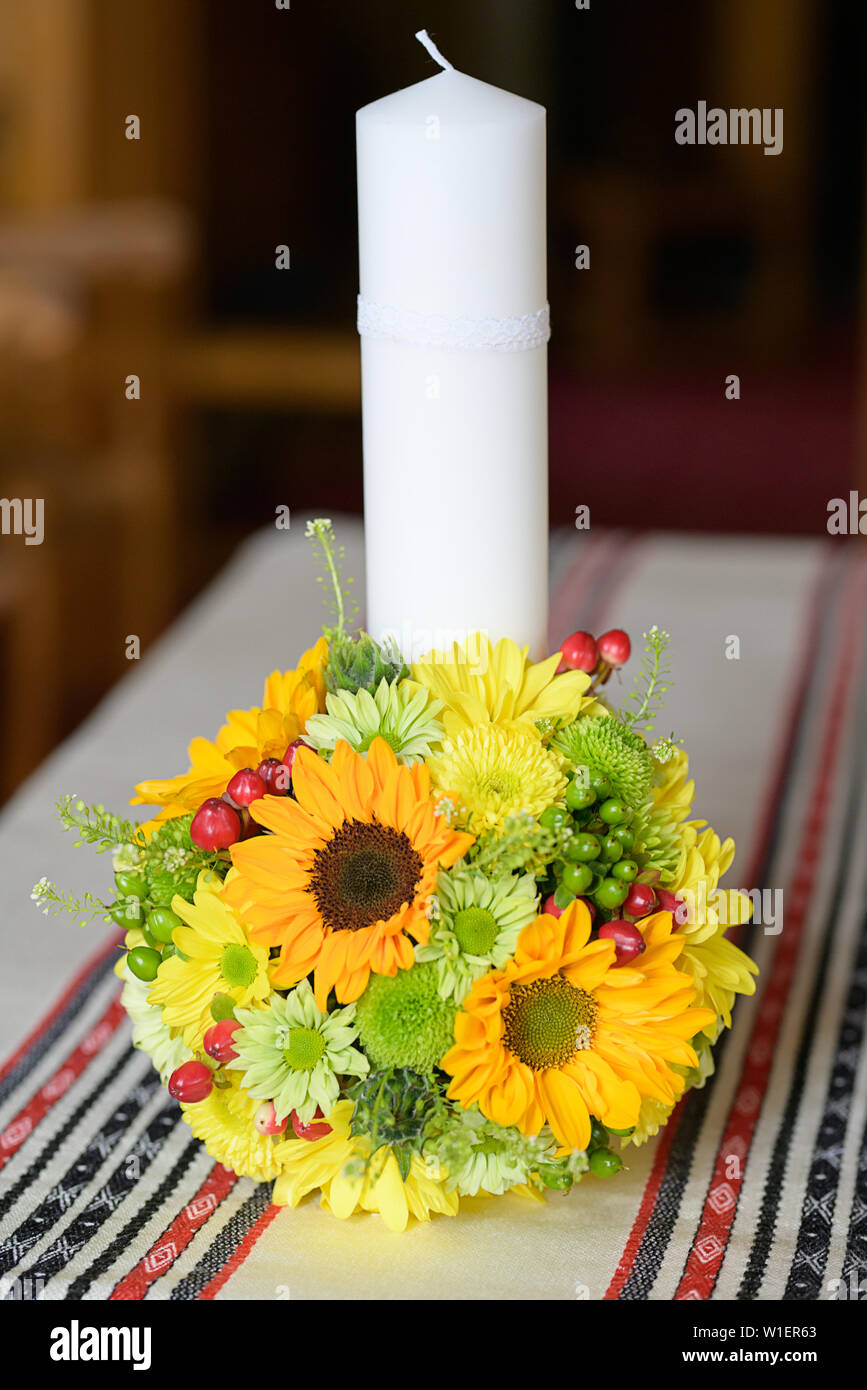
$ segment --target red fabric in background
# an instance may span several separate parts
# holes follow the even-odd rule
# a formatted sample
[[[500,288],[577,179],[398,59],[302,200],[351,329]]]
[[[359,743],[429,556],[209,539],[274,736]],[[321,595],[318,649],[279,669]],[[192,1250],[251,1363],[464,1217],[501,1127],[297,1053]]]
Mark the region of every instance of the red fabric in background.
[[[850,366],[806,370],[770,380],[741,372],[741,400],[725,400],[725,371],[709,376],[633,381],[577,380],[552,373],[550,388],[550,471],[552,524],[569,524],[579,504],[589,505],[592,525],[740,532],[825,532],[828,499],[846,496],[855,483],[856,434],[855,389]]]

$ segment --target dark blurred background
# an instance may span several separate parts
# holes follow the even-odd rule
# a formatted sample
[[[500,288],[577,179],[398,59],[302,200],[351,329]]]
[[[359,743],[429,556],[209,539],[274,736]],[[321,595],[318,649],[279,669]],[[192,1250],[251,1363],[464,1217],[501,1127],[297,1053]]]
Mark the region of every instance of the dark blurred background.
[[[827,500],[867,483],[858,443],[865,353],[858,308],[865,303],[863,229],[866,6],[859,0],[593,0],[587,12],[564,0],[295,0],[283,11],[271,0],[0,0],[0,493],[7,498],[45,498],[45,544],[25,548],[22,536],[0,535],[0,795],[5,794],[127,667],[123,638],[135,632],[145,647],[222,564],[242,536],[273,519],[275,507],[361,510],[354,141],[355,108],[436,71],[412,33],[426,26],[458,69],[542,102],[549,112],[549,283],[554,331],[551,347],[551,522],[569,524],[578,503],[590,505],[593,526],[824,534]],[[677,146],[673,113],[700,100],[720,107],[784,108],[784,153],[770,158],[755,146]],[[741,401],[725,400],[725,377],[740,376]],[[291,270],[275,270],[276,245],[290,246]],[[590,245],[591,269],[574,268],[578,244]],[[125,398],[128,375],[141,377],[141,400]],[[127,116],[140,117],[141,139],[125,138]]]

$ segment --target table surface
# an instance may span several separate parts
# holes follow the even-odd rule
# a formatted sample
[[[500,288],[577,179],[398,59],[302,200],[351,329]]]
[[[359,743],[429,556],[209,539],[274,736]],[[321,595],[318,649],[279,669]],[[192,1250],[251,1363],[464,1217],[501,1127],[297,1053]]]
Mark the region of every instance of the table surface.
[[[863,1047],[867,956],[865,915],[864,624],[867,567],[857,542],[560,532],[552,543],[552,642],[578,627],[624,626],[635,638],[655,622],[672,632],[675,678],[663,722],[686,741],[698,787],[695,811],[740,844],[728,886],[783,891],[783,925],[750,928],[745,943],[763,967],[757,995],[739,1002],[711,1081],[686,1099],[661,1137],[628,1156],[628,1171],[613,1181],[587,1180],[570,1195],[538,1204],[516,1197],[465,1200],[458,1220],[440,1218],[395,1237],[373,1216],[336,1222],[311,1198],[294,1211],[271,1207],[268,1187],[226,1173],[193,1141],[144,1056],[132,1049],[104,932],[39,915],[28,896],[42,874],[73,891],[101,890],[110,866],[71,844],[52,820],[52,804],[65,791],[123,810],[135,781],[180,771],[191,736],[218,730],[226,710],[258,703],[264,676],[276,665],[289,667],[318,634],[319,598],[302,526],[253,537],[212,585],[26,784],[0,817],[0,914],[4,967],[0,977],[0,1055],[13,1054],[0,1073],[0,1258],[7,1291],[58,1299],[316,1298],[553,1299],[842,1298],[867,1262],[867,1048]],[[359,523],[338,521],[349,570],[363,584],[363,539]]]

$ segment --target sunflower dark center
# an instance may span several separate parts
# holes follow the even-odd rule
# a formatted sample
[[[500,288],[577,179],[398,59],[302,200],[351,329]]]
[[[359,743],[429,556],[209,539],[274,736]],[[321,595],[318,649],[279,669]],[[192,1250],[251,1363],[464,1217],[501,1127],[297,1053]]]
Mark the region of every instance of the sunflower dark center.
[[[550,978],[513,986],[510,991],[509,1000],[503,1011],[503,1042],[512,1053],[533,1070],[542,1070],[562,1066],[577,1052],[590,1048],[595,1027],[597,1007],[593,997],[558,974]]]
[[[423,862],[405,833],[377,823],[351,821],[343,824],[323,848],[317,851],[308,884],[326,926],[333,930],[359,930],[381,920],[387,920],[405,904],[412,901],[423,869]]]

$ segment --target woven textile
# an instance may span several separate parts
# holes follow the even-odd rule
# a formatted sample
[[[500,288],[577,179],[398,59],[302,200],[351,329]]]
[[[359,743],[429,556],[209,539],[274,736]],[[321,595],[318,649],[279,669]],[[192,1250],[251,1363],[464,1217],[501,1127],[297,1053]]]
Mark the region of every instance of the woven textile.
[[[672,631],[675,683],[663,721],[687,742],[699,788],[697,811],[740,842],[730,886],[782,892],[783,920],[742,929],[741,943],[761,964],[759,991],[736,1005],[734,1027],[717,1048],[717,1070],[703,1089],[689,1094],[662,1135],[627,1157],[629,1171],[610,1181],[590,1180],[542,1205],[514,1197],[463,1201],[461,1214],[393,1235],[373,1216],[336,1222],[311,1199],[293,1212],[270,1206],[270,1188],[229,1174],[194,1141],[146,1058],[132,1048],[113,973],[116,943],[73,925],[41,919],[26,899],[31,882],[43,873],[79,888],[110,869],[59,842],[50,823],[51,800],[65,790],[121,805],[136,777],[172,773],[193,730],[219,726],[224,709],[254,702],[263,676],[278,662],[288,666],[316,632],[300,526],[289,538],[256,537],[160,645],[15,799],[0,823],[4,862],[2,1010],[6,1046],[15,1049],[0,1073],[0,1268],[5,1296],[53,1299],[373,1298],[807,1300],[854,1297],[867,1263],[867,914],[867,777],[865,767],[867,562],[850,545],[605,534],[556,536],[552,551],[552,641],[577,627],[623,626],[636,637],[655,621]],[[360,530],[345,522],[348,560],[360,577]],[[247,622],[251,595],[271,609],[272,622]],[[729,637],[740,638],[740,660],[724,657]],[[286,615],[286,594],[294,596],[298,618]]]

